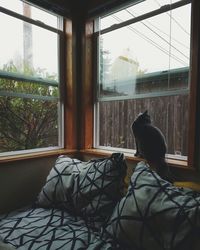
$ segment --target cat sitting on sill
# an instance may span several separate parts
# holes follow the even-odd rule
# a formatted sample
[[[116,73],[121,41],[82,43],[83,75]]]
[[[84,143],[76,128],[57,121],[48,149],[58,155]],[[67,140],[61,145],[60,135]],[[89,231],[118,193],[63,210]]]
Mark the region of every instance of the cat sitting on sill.
[[[165,138],[163,134],[160,129],[151,124],[151,120],[150,115],[149,116],[147,109],[144,113],[140,113],[137,118],[133,122],[131,127],[135,138],[136,146],[136,151],[135,156],[145,159],[152,169],[154,169],[162,178],[167,180],[171,182],[172,180],[170,176],[168,165],[165,159],[165,155],[167,150],[167,146]]]

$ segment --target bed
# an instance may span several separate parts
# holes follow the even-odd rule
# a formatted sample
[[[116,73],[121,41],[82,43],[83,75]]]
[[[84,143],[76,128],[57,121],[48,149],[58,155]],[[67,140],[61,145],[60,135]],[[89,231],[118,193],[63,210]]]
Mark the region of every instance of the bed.
[[[104,224],[112,212],[116,204],[123,196],[124,182],[124,178],[126,174],[126,166],[123,154],[117,153],[106,158],[96,159],[85,162],[65,156],[60,156],[51,170],[44,185],[35,202],[29,206],[0,216],[0,239],[4,245],[3,250],[5,246],[20,249],[115,249],[120,249],[114,240],[102,233]]]
[[[187,188],[179,188],[162,179],[142,161],[136,167],[132,175],[127,192],[124,195],[124,179],[126,175],[126,164],[123,153],[116,153],[107,158],[95,159],[85,162],[65,156],[60,156],[51,170],[44,185],[35,202],[29,206],[0,216],[0,249],[39,249],[43,250],[66,249],[91,249],[148,250],[200,250],[200,194]]]
[[[86,224],[84,220],[80,217],[76,217],[60,209],[52,208],[25,208],[27,209],[19,210],[3,218],[3,222],[0,226],[4,228],[1,231],[1,236],[3,240],[14,248],[23,249],[92,249],[117,249],[112,242],[107,242],[102,238],[101,238],[99,233],[95,232],[91,227]]]

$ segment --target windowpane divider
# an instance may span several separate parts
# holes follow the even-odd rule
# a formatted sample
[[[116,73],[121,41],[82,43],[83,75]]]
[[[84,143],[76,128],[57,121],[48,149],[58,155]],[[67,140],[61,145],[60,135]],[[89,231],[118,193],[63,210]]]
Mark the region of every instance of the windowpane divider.
[[[22,75],[22,74],[15,73],[11,72],[7,72],[0,70],[0,78],[15,80],[17,81],[32,82],[45,85],[50,86],[58,86],[58,82],[53,80],[49,80],[38,77]]]
[[[154,92],[150,93],[138,94],[126,96],[122,96],[106,97],[100,97],[99,96],[98,101],[115,101],[133,99],[147,98],[160,97],[169,96],[180,95],[184,95],[189,94],[189,89],[184,89],[182,90],[167,91],[159,92]]]
[[[34,20],[32,19],[17,13],[13,11],[7,9],[0,6],[0,12],[4,13],[5,14],[9,15],[13,17],[21,20],[38,26],[42,28],[44,28],[50,31],[60,34],[62,34],[62,31],[59,30],[50,26],[45,24],[46,23],[40,22],[42,21]]]
[[[58,99],[58,97],[50,96],[43,96],[30,94],[20,93],[13,92],[7,91],[0,91],[0,96],[13,97],[21,98],[34,99],[40,100],[53,101],[57,101]]]
[[[143,20],[163,13],[180,7],[185,5],[191,3],[191,0],[181,0],[183,1],[176,2],[173,4],[169,4],[165,5],[160,8],[147,13],[133,18],[117,24],[115,24],[107,28],[100,30],[101,31],[97,30],[96,31],[95,33],[99,33],[104,34],[115,30],[132,24]]]

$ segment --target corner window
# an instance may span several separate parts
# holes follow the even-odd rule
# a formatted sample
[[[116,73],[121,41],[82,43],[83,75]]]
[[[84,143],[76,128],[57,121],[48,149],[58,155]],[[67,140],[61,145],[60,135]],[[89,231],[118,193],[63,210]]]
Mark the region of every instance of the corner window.
[[[63,147],[62,136],[62,108],[62,99],[60,94],[62,83],[60,71],[61,52],[60,49],[62,30],[62,18],[53,14],[51,14],[18,0],[2,0],[0,3],[0,31],[1,35],[0,44],[0,115],[0,155],[7,155],[25,152],[28,150],[47,150]]]
[[[161,129],[166,138],[168,147],[168,157],[183,159],[187,159],[188,151],[189,103],[190,85],[191,17],[191,5],[190,1],[175,1],[147,0],[145,1],[139,1],[132,6],[98,19],[96,23],[98,38],[98,54],[97,91],[95,109],[96,118],[95,135],[95,147],[108,149],[111,148],[135,149],[134,139],[130,127],[133,121],[140,112],[148,111],[152,119],[152,123]]]

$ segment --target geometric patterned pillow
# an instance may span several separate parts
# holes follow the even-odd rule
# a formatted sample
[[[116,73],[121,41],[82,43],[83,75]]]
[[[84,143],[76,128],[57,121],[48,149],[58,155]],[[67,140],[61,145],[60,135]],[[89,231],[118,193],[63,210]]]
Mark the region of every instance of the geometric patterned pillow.
[[[66,156],[60,156],[57,160],[55,165],[48,175],[46,182],[37,199],[37,205],[44,207],[53,207],[65,209],[78,215],[84,216],[91,225],[95,217],[95,222],[101,222],[111,214],[116,204],[122,198],[124,187],[124,178],[126,174],[126,166],[123,153],[113,153],[110,157],[91,160],[87,162],[83,162],[79,160],[70,158]]]
[[[73,211],[73,202],[71,196],[71,194],[73,190],[74,183],[74,179],[75,175],[79,174],[80,170],[81,167],[82,169],[83,164],[80,160],[74,159],[72,159],[66,156],[59,156],[54,166],[47,177],[46,182],[42,189],[37,198],[36,204],[39,206],[44,207],[53,207],[57,208],[66,209],[70,211]]]
[[[179,188],[164,180],[155,172],[151,170],[145,162],[140,162],[137,166],[131,178],[130,184],[127,193],[116,206],[106,226],[105,231],[107,233],[120,243],[131,249],[135,249],[150,250],[148,249],[159,250],[163,249],[170,250],[195,250],[200,249],[200,194],[189,189]]]
[[[126,175],[126,166],[123,154],[119,153],[114,153],[110,156],[112,157],[96,159],[89,161],[86,165],[87,167],[83,168],[79,175],[75,176],[74,185],[72,196],[74,206],[77,213],[82,215],[90,224],[94,222],[96,227],[99,220],[100,225],[107,217],[111,215],[115,206],[119,200],[123,197],[124,193],[124,185],[125,187],[124,179]]]

